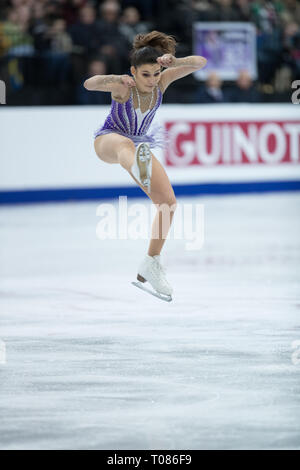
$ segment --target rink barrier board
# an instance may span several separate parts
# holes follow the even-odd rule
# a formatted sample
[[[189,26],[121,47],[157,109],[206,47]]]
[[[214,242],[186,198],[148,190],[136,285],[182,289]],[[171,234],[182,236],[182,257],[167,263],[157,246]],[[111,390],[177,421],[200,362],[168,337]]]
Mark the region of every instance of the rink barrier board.
[[[154,154],[164,167],[172,185],[196,185],[233,184],[269,181],[279,182],[300,180],[300,121],[299,106],[291,104],[237,105],[190,105],[164,104],[158,111],[154,120],[168,131],[170,143],[165,149],[155,148]],[[110,106],[50,106],[46,107],[2,107],[0,134],[0,192],[6,193],[20,191],[55,190],[85,188],[111,188],[129,187],[131,179],[120,165],[109,165],[99,160],[94,149],[93,132],[107,116]],[[212,185],[209,189],[214,190]]]
[[[147,197],[139,187],[131,187],[121,186],[119,187],[102,187],[80,188],[46,189],[27,190],[5,191],[0,191],[0,205],[55,202],[63,202],[82,201],[104,199],[115,199],[124,194],[129,198],[140,198]],[[198,196],[239,194],[246,193],[262,193],[278,191],[300,191],[300,180],[291,180],[289,181],[272,181],[221,183],[197,184],[184,185],[174,184],[173,188],[176,196]]]

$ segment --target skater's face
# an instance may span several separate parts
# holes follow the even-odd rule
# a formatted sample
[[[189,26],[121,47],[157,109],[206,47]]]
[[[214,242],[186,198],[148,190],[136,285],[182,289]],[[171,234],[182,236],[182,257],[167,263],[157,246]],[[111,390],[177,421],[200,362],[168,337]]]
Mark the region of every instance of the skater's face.
[[[137,86],[140,91],[146,93],[150,93],[158,83],[160,79],[161,75],[161,66],[157,64],[144,64],[140,66],[139,65],[136,69],[133,65],[131,68],[131,73],[134,75]]]

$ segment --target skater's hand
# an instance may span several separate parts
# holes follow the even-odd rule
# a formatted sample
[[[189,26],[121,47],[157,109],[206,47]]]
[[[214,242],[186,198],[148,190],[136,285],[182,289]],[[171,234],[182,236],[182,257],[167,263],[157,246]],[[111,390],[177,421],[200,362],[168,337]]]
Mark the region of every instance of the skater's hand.
[[[130,88],[134,86],[135,86],[135,82],[133,78],[128,75],[123,75],[120,77],[121,83],[121,84],[126,86],[126,87]]]
[[[165,54],[157,58],[157,62],[162,66],[166,68],[171,67],[175,67],[177,59],[171,54]]]

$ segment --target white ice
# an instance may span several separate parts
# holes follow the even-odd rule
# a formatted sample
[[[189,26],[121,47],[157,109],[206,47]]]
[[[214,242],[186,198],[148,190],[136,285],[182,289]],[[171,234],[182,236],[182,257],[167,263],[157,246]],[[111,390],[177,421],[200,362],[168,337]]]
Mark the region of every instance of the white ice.
[[[205,243],[200,251],[185,251],[185,240],[168,239],[161,255],[174,291],[174,300],[170,303],[164,302],[132,286],[137,267],[148,246],[147,240],[99,240],[96,236],[96,208],[102,201],[4,207],[0,208],[0,340],[2,344],[0,367],[0,449],[300,449],[300,193],[272,193],[246,195],[181,198],[180,203],[205,204]]]

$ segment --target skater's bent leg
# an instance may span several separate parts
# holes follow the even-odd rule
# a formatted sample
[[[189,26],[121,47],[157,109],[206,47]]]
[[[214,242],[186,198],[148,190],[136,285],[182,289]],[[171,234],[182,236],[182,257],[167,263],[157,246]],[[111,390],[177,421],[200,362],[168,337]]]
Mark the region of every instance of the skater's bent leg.
[[[108,134],[99,136],[95,139],[94,144],[95,151],[98,157],[103,161],[107,163],[114,164],[118,163],[122,165],[129,173],[134,162],[135,152],[135,146],[132,140],[126,137],[118,135],[117,133],[110,133]]]
[[[124,144],[118,146],[117,151],[117,157],[119,162],[123,168],[130,172],[132,166],[134,162],[135,154],[135,146],[133,142],[129,139],[127,139],[127,141],[123,143]]]
[[[97,137],[94,144],[96,153],[100,159],[108,163],[120,163],[129,173],[135,181],[153,202],[157,206],[157,211],[152,226],[152,235],[148,251],[148,255],[152,256],[160,254],[171,225],[176,205],[176,200],[173,189],[166,173],[163,167],[152,153],[152,166],[151,189],[150,193],[140,184],[132,174],[130,170],[134,162],[135,154],[135,146],[132,140],[114,133],[108,134]]]

